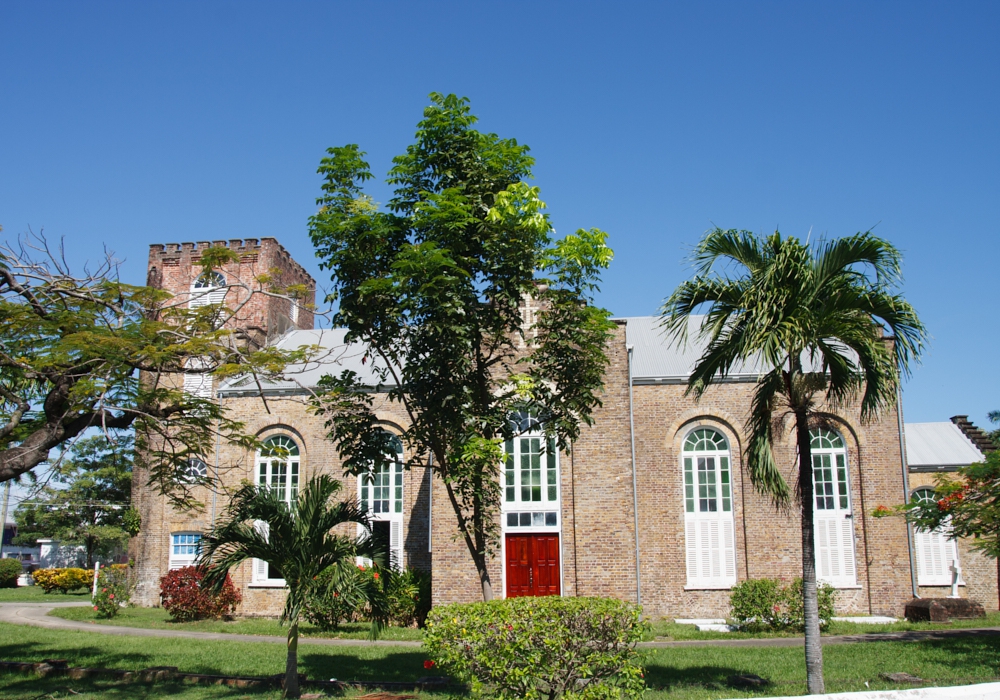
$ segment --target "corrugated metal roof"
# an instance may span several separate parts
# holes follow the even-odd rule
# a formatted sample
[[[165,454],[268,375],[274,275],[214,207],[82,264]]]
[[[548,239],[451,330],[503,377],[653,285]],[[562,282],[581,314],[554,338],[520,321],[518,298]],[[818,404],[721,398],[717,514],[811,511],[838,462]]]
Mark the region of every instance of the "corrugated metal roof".
[[[278,339],[274,346],[283,349],[295,349],[305,346],[318,346],[310,362],[288,366],[284,373],[285,381],[260,381],[265,393],[291,393],[303,391],[303,387],[314,387],[323,375],[339,375],[345,368],[354,371],[363,383],[373,387],[381,382],[376,370],[385,364],[368,362],[362,363],[365,348],[361,343],[345,343],[346,329],[317,329],[313,330],[293,330]],[[258,391],[256,384],[250,376],[240,376],[227,380],[220,385],[218,392],[224,395],[245,393]],[[386,383],[393,383],[390,376]]]
[[[953,422],[930,422],[928,423],[905,423],[904,430],[908,466],[912,469],[933,469],[964,466],[984,460],[984,456]]]
[[[698,334],[704,316],[690,316],[687,342],[672,339],[661,326],[660,316],[644,316],[619,319],[626,322],[626,342],[633,347],[633,380],[638,383],[659,382],[685,382],[704,351],[707,341]],[[380,382],[371,364],[362,364],[363,346],[357,343],[347,345],[344,341],[346,329],[291,330],[276,343],[279,348],[291,349],[306,345],[318,345],[323,349],[312,361],[303,365],[290,366],[286,372],[287,381],[262,383],[266,392],[290,392],[314,386],[323,375],[331,374],[339,375],[343,369],[350,369],[356,372],[364,383],[374,386]],[[727,381],[755,381],[768,370],[760,362],[751,361],[734,366],[728,376]],[[246,377],[237,377],[222,384],[219,391],[227,394],[256,391],[256,384]],[[804,365],[816,371],[818,367],[803,357]]]
[[[661,316],[632,317],[621,319],[626,322],[627,343],[633,347],[633,379],[638,382],[647,381],[686,381],[707,346],[707,339],[700,337],[699,331],[704,315],[689,316],[686,342],[673,339],[661,325]],[[758,360],[734,365],[727,379],[739,381],[752,381],[768,371]]]

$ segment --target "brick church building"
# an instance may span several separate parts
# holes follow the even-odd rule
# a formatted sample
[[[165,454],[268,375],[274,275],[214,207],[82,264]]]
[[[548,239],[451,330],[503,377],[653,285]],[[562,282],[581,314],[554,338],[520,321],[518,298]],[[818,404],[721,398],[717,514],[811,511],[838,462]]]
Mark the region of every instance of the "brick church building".
[[[499,470],[503,485],[500,550],[490,565],[496,595],[612,596],[641,603],[649,617],[716,618],[727,616],[730,587],[746,578],[793,578],[802,574],[798,508],[782,513],[753,489],[743,468],[744,428],[758,371],[748,365],[698,399],[685,395],[687,376],[700,354],[698,347],[676,347],[663,338],[656,317],[619,318],[607,350],[609,361],[601,407],[569,452],[549,455],[530,417],[523,416],[523,433],[506,446],[513,456]],[[399,460],[365,481],[345,475],[321,419],[306,408],[310,390],[322,375],[350,369],[378,384],[359,347],[345,344],[343,329],[313,329],[313,313],[286,298],[261,295],[242,307],[234,321],[263,341],[290,348],[311,344],[325,349],[314,362],[289,368],[285,381],[262,385],[240,378],[215,383],[189,376],[184,388],[214,397],[264,443],[284,447],[281,459],[246,452],[225,444],[191,464],[232,489],[244,480],[275,486],[291,500],[299,483],[320,472],[335,475],[370,509],[376,527],[386,531],[397,562],[431,572],[434,603],[480,600],[479,578],[463,541],[455,537],[455,518],[441,483],[424,468],[403,469],[404,447],[398,443]],[[945,596],[950,592],[948,566],[957,558],[962,568],[960,595],[976,598],[989,609],[998,609],[996,564],[937,533],[909,533],[901,518],[871,518],[874,508],[925,495],[911,483],[902,418],[894,408],[874,423],[863,424],[856,408],[824,411],[825,426],[814,431],[817,571],[820,578],[838,588],[838,613],[899,616],[912,595]],[[239,304],[247,290],[233,283],[268,270],[282,286],[301,285],[315,293],[315,282],[273,238],[151,246],[147,283],[169,290],[179,302]],[[142,515],[142,529],[131,545],[139,577],[135,600],[142,605],[159,605],[159,579],[167,570],[193,563],[201,536],[226,507],[223,495],[198,488],[202,510],[179,511],[147,486],[145,476],[137,471],[132,500]],[[241,615],[277,615],[284,603],[283,581],[255,560],[232,572],[243,597]],[[916,485],[926,487],[928,472],[967,464],[983,454],[956,423],[944,423],[949,441],[927,457],[952,464],[923,464]],[[205,245],[228,245],[241,259],[206,277],[194,263]],[[790,484],[796,483],[794,441],[791,431],[776,444],[775,457]],[[399,433],[407,423],[404,412],[384,396],[374,404],[386,430]],[[916,430],[934,443],[939,429]]]

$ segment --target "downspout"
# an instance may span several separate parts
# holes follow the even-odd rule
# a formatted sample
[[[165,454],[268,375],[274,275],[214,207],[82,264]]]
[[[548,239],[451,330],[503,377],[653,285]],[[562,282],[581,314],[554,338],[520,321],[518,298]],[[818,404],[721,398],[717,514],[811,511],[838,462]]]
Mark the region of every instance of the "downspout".
[[[428,553],[432,553],[432,524],[433,502],[433,453],[429,451],[427,467],[429,487],[428,492]]]
[[[634,346],[627,344],[629,403],[630,437],[633,495],[633,502],[635,537],[636,592],[637,600],[637,605],[641,606],[641,579],[640,556],[639,527],[635,447],[633,390],[632,361]]]
[[[902,475],[904,494],[904,505],[909,502],[908,462],[906,452],[902,403],[901,387],[897,386],[897,413]],[[913,536],[913,524],[907,520],[906,526],[911,584],[911,590],[914,598],[919,598],[915,562],[915,556]]]
[[[220,416],[217,420],[216,430],[217,436],[215,451],[214,468],[215,483],[212,490],[211,527],[215,527],[217,493],[219,486],[219,461],[221,437],[221,420],[222,398],[221,392],[217,392],[217,398],[220,411]],[[253,478],[253,467],[251,467],[251,478]]]

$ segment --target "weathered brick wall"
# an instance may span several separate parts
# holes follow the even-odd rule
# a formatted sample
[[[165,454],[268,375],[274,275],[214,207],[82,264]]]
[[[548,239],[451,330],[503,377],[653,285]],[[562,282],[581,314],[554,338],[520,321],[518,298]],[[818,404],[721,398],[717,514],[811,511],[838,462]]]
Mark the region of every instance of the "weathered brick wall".
[[[790,579],[801,575],[801,530],[797,504],[778,512],[767,497],[757,493],[750,482],[741,455],[746,443],[744,428],[754,383],[734,382],[713,386],[698,400],[686,395],[684,384],[642,385],[635,387],[635,409],[643,601],[648,615],[682,617],[723,617],[728,611],[728,590],[686,590],[685,546],[681,452],[683,439],[694,427],[712,427],[727,437],[734,462],[734,510],[738,579],[772,577]],[[869,514],[876,504],[900,503],[904,494],[894,411],[869,426],[862,424],[856,411],[826,412],[829,419],[847,441],[850,485],[853,515],[858,588],[839,591],[837,608],[843,612],[900,614],[909,594],[908,561],[904,526],[891,519],[876,521]],[[775,459],[789,485],[797,483],[794,437],[790,421],[784,437],[775,444]]]
[[[135,480],[137,503],[143,518],[142,530],[132,543],[132,554],[138,562],[136,600],[140,605],[158,605],[158,579],[168,570],[170,534],[180,532],[207,532],[215,520],[223,515],[228,501],[226,495],[240,486],[241,481],[255,481],[255,454],[224,443],[220,447],[218,457],[219,491],[214,495],[207,489],[199,489],[195,495],[203,505],[199,511],[182,511],[171,507],[164,498],[143,487],[142,474]],[[248,432],[263,440],[274,435],[291,436],[300,447],[300,485],[316,474],[327,473],[342,481],[344,497],[357,498],[357,477],[344,475],[335,446],[327,437],[322,418],[309,411],[302,397],[268,397],[266,404],[257,396],[221,399],[231,418],[244,422]],[[404,472],[404,565],[429,571],[427,469],[418,467]],[[232,572],[234,582],[245,598],[239,614],[250,615],[279,615],[285,596],[284,590],[253,585],[250,561]],[[407,419],[398,405],[387,402],[383,393],[374,407],[385,428],[396,433]],[[216,461],[215,455],[206,455],[206,461],[214,472]],[[349,527],[344,532],[353,536],[356,529]]]

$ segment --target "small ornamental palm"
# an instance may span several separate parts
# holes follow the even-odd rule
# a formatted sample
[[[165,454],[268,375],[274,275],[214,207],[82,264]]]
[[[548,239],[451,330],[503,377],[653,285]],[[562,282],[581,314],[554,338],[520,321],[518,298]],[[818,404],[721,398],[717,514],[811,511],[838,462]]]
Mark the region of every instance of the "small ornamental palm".
[[[869,232],[809,245],[776,232],[764,239],[746,231],[713,229],[694,250],[695,278],[680,285],[662,307],[664,326],[677,337],[685,338],[689,317],[704,308],[706,313],[699,330],[709,343],[689,378],[688,391],[700,396],[711,384],[724,379],[740,362],[758,362],[762,367],[747,424],[746,466],[754,486],[779,504],[787,504],[792,496],[772,454],[776,417],[793,416],[799,460],[799,499],[801,511],[807,678],[809,693],[823,693],[823,682],[815,566],[813,479],[810,438],[810,420],[816,421],[819,400],[840,406],[860,396],[862,420],[871,420],[896,402],[900,375],[907,373],[910,361],[918,359],[926,333],[913,308],[892,289],[900,280],[900,254],[894,247]],[[729,265],[732,272],[718,272],[722,265]],[[893,338],[882,337],[886,327]]]
[[[358,578],[345,575],[355,564],[356,556],[370,559],[387,575],[385,547],[372,541],[367,513],[353,500],[331,503],[331,499],[341,491],[341,483],[326,475],[320,475],[309,480],[300,491],[296,501],[290,504],[266,487],[246,485],[235,494],[222,520],[202,541],[201,561],[207,568],[205,583],[212,588],[221,588],[229,570],[248,559],[263,560],[280,571],[286,583],[288,594],[280,621],[289,625],[284,697],[299,697],[297,662],[298,624],[304,602],[318,587],[316,580],[320,573],[332,566],[335,573],[327,585],[331,595],[335,588],[340,594],[365,600],[372,609],[372,637],[376,637],[388,618],[383,601],[373,584],[370,589],[350,589],[350,583]],[[336,527],[350,523],[360,524],[370,533],[357,539],[334,533]]]

